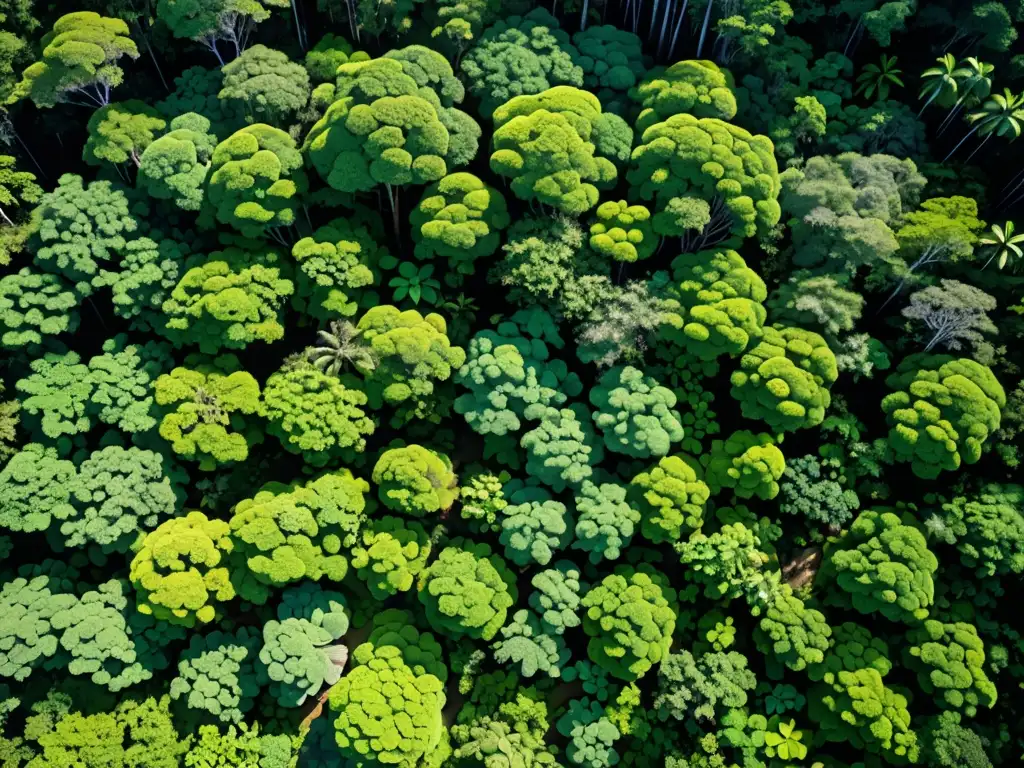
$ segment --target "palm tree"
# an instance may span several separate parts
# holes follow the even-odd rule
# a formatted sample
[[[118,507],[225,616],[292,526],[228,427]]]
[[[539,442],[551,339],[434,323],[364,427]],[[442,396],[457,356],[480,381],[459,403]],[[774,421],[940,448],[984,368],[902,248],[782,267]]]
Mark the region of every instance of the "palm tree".
[[[967,158],[968,162],[995,134],[1000,137],[1012,134],[1011,140],[1021,134],[1021,121],[1024,117],[1024,95],[1014,94],[1006,87],[1003,94],[993,94],[985,101],[980,110],[969,115],[967,120],[975,126],[968,133],[944,158],[943,163],[972,135],[977,132],[986,139]]]
[[[860,84],[856,92],[858,94],[863,93],[867,99],[871,99],[873,94],[877,93],[878,100],[885,101],[889,95],[890,83],[903,87],[904,83],[899,76],[903,71],[896,67],[897,57],[890,57],[883,54],[880,59],[879,64],[867,64],[857,79]]]
[[[1018,243],[1024,242],[1024,234],[1014,235],[1015,226],[1013,221],[1008,221],[1002,226],[996,224],[992,225],[990,235],[980,238],[978,242],[985,250],[991,249],[992,255],[986,263],[985,267],[998,256],[997,267],[1002,270],[1011,254],[1017,261],[1021,259],[1024,253]]]
[[[960,78],[965,77],[969,74],[969,70],[965,68],[959,68],[956,59],[952,54],[948,53],[937,59],[939,66],[930,68],[924,71],[921,76],[923,84],[918,97],[927,100],[918,113],[920,115],[933,101],[938,100],[939,106],[951,107],[958,92]]]
[[[332,321],[328,330],[322,330],[317,333],[320,344],[306,349],[306,356],[310,363],[328,375],[338,376],[347,363],[363,372],[368,372],[375,369],[377,361],[372,349],[362,343],[360,337],[363,332],[347,321]]]
[[[974,57],[968,57],[965,61],[963,80],[960,84],[960,96],[951,111],[940,125],[939,134],[943,133],[964,106],[974,106],[990,95],[993,81],[992,76],[994,65],[983,62]]]

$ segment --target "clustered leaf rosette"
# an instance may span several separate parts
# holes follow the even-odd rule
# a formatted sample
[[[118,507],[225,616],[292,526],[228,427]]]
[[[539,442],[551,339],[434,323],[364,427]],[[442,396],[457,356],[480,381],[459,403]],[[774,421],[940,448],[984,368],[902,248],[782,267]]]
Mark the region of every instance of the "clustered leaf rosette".
[[[764,329],[760,341],[741,357],[740,366],[731,376],[732,394],[740,403],[743,416],[762,420],[775,430],[788,431],[816,426],[824,420],[825,412],[831,401],[830,389],[839,376],[835,356],[824,339],[816,333],[802,329],[774,326]]]
[[[561,635],[549,633],[535,614],[523,608],[512,615],[510,623],[501,628],[500,635],[494,642],[494,658],[497,663],[504,665],[519,665],[519,672],[526,679],[541,673],[552,678],[560,678],[562,668],[568,661],[570,653]]]
[[[510,319],[499,324],[496,329],[480,331],[472,339],[467,350],[467,360],[454,379],[456,383],[469,390],[456,399],[454,406],[456,412],[462,414],[471,428],[482,435],[503,436],[521,430],[523,418],[531,420],[543,416],[545,407],[559,407],[582,391],[582,384],[576,374],[569,372],[564,360],[552,357],[550,347],[561,348],[564,343],[558,334],[553,319],[541,311],[535,317],[547,319],[534,327],[527,322],[527,313],[519,312]],[[555,329],[553,336],[547,329]]]
[[[892,669],[889,649],[883,641],[872,636],[868,630],[848,621],[834,629],[832,647],[822,663],[808,667],[808,676],[819,684],[811,687],[808,696],[808,715],[819,727],[816,739],[822,743],[844,743],[896,762],[917,760],[920,752],[916,733],[912,728],[907,696],[897,689],[887,687],[883,681]]]
[[[486,543],[474,543],[458,537],[452,540],[440,553],[437,559],[419,577],[417,586],[419,597],[431,626],[444,634],[486,640],[492,639],[505,621],[508,609],[515,604],[518,594],[516,579],[500,556],[494,554]]]
[[[906,357],[885,383],[895,391],[882,399],[882,408],[890,422],[889,445],[898,461],[910,462],[914,474],[925,479],[935,479],[942,470],[957,470],[963,461],[972,465],[980,458],[984,442],[999,428],[1002,409],[1006,406],[1005,392],[990,368],[970,359],[920,353]]]
[[[60,458],[57,448],[30,442],[12,456],[0,470],[0,527],[15,533],[45,532],[52,524],[71,517],[76,513],[71,503],[77,470],[71,461]]]
[[[622,453],[635,458],[645,458],[668,455],[673,443],[683,440],[684,432],[680,415],[673,409],[677,401],[673,391],[662,386],[653,378],[630,366],[617,366],[606,371],[590,391],[589,400],[596,409],[593,414],[595,424],[602,434],[605,446],[610,451]]]
[[[675,549],[683,566],[686,580],[702,586],[704,595],[714,600],[733,599],[760,587],[765,578],[763,571],[770,559],[766,549],[770,550],[770,541],[763,540],[761,529],[749,526],[740,521],[724,523],[719,529],[710,534],[698,531],[687,539],[676,542]],[[742,517],[748,517],[749,511],[739,506],[735,511],[743,513]],[[717,510],[720,516],[724,510]]]
[[[210,161],[218,139],[212,132],[210,119],[193,111],[177,115],[170,122],[168,132],[157,138],[145,148],[140,158],[136,185],[155,199],[173,201],[176,206],[186,211],[200,211],[204,200],[204,186],[210,166]]]
[[[212,254],[207,260],[187,270],[162,306],[167,319],[164,332],[177,347],[194,344],[204,353],[215,354],[224,349],[242,349],[256,341],[270,343],[283,338],[282,312],[294,290],[294,283],[284,276],[276,254],[268,252],[257,254],[232,247]]]
[[[922,690],[933,697],[940,708],[955,710],[970,718],[975,717],[980,707],[992,708],[997,698],[996,687],[985,672],[985,649],[976,627],[966,622],[946,623],[935,620],[927,620],[919,627],[911,629],[907,634],[908,645],[904,646],[904,659],[909,668],[915,670]]]
[[[427,187],[418,205],[409,215],[415,247],[414,255],[423,261],[439,257],[447,259],[451,268],[460,275],[473,274],[475,260],[493,255],[501,243],[501,232],[510,225],[510,219],[504,198],[500,191],[488,185],[472,174],[464,172],[450,174]]]
[[[935,599],[934,575],[938,568],[938,560],[928,548],[924,535],[917,527],[905,523],[895,512],[883,510],[864,510],[854,521],[845,535],[829,548],[818,578],[834,581],[841,590],[828,593],[825,602],[843,604],[848,600],[857,611],[868,615],[878,612],[890,620],[915,625],[927,618]]]
[[[323,475],[305,484],[268,484],[251,499],[242,500],[237,504],[229,521],[237,555],[243,559],[249,572],[260,582],[273,588],[306,579],[317,581],[326,577],[329,581],[340,582],[348,571],[347,553],[356,540],[356,536],[364,517],[369,484],[345,469]]]
[[[174,453],[185,459],[199,462],[199,468],[208,471],[220,464],[243,461],[248,457],[249,447],[260,439],[252,419],[245,418],[258,412],[260,401],[260,386],[253,376],[240,368],[237,358],[232,355],[222,355],[207,363],[190,355],[183,366],[159,377],[153,384],[154,400],[163,414],[158,430],[161,437],[169,442]]]
[[[659,212],[686,201],[707,201],[706,222],[699,228],[709,236],[717,232],[719,240],[729,233],[742,239],[770,231],[781,219],[781,210],[777,199],[782,188],[772,141],[766,136],[752,135],[744,129],[716,118],[701,118],[683,112],[642,129],[641,135],[633,152],[627,179],[638,197],[643,200],[655,200]]]
[[[725,121],[733,120],[737,112],[737,102],[733,92],[734,84],[731,73],[709,60],[684,60],[667,67],[658,67],[651,70],[639,85],[630,91],[630,96],[642,108],[636,123],[641,131],[674,115],[685,113],[698,118],[715,118]]]
[[[780,489],[779,482],[785,470],[785,458],[770,434],[765,433],[755,434],[747,430],[740,430],[732,434],[727,440],[713,440],[710,453],[701,458],[705,465],[705,478],[712,493],[717,495],[724,489],[731,489],[737,498],[746,499],[756,496],[763,500],[771,500],[777,496]]]
[[[203,712],[223,723],[240,723],[254,704],[260,689],[262,672],[257,665],[261,639],[257,631],[247,626],[231,632],[214,631],[205,636],[193,635],[178,664],[178,673],[169,686],[172,700],[180,700],[189,709]]]
[[[507,471],[496,474],[483,470],[475,470],[471,467],[469,476],[462,480],[459,497],[461,518],[476,532],[482,533],[488,531],[497,532],[500,528],[499,514],[508,504],[503,491],[503,485],[510,479]]]
[[[213,622],[217,617],[220,605],[233,599],[236,593],[231,578],[231,557],[235,546],[230,536],[231,529],[227,522],[209,518],[200,511],[190,511],[186,515],[168,520],[147,535],[131,562],[129,577],[137,593],[137,609],[158,619],[192,627]]]
[[[971,495],[955,497],[942,505],[924,522],[928,528],[939,532],[937,537],[957,547],[962,565],[974,570],[979,578],[1024,573],[1024,488],[1018,485],[987,484]]]
[[[624,116],[628,114],[632,106],[627,96],[629,92],[645,75],[650,60],[643,54],[641,39],[635,33],[607,24],[589,26],[573,35],[573,43],[580,53],[575,61],[583,70],[584,87],[597,95],[606,110]]]
[[[612,746],[621,736],[619,729],[608,719],[605,708],[600,702],[584,697],[571,700],[568,709],[557,722],[557,731],[570,740],[565,754],[572,764],[600,768],[616,765],[619,761],[619,756]]]
[[[365,760],[411,768],[440,748],[445,731],[441,714],[445,703],[444,683],[446,673],[440,659],[440,647],[430,635],[419,633],[411,623],[409,614],[401,611],[386,611],[379,616],[369,640],[356,648],[353,654],[353,667],[329,692],[329,706],[334,718],[335,740],[343,758],[359,761]]]
[[[633,508],[627,501],[627,488],[613,483],[597,483],[586,480],[575,495],[576,516],[575,539],[571,548],[587,552],[589,561],[593,564],[598,564],[604,560],[617,560],[631,541],[637,525],[641,520],[641,513]]]
[[[548,631],[558,635],[564,634],[566,630],[579,626],[581,622],[579,615],[580,593],[582,588],[580,568],[569,560],[558,560],[546,569],[536,572],[531,581],[532,591],[529,597],[529,605],[538,615],[542,623]]]
[[[332,461],[350,459],[364,451],[367,437],[374,431],[374,423],[362,408],[368,401],[366,394],[360,390],[344,384],[337,378],[323,373],[309,364],[301,363],[292,367],[287,367],[271,375],[265,385],[259,412],[267,421],[267,432],[276,436],[287,451],[300,455],[306,463],[314,467],[323,467]]]
[[[565,505],[554,499],[546,489],[533,485],[525,485],[519,481],[512,481],[504,487],[509,504],[502,511],[500,542],[504,547],[505,556],[516,565],[524,567],[534,563],[546,566],[558,550],[566,548],[573,537],[573,522]]]
[[[382,503],[391,510],[416,517],[424,517],[446,512],[458,497],[458,479],[454,473],[451,461],[447,456],[418,445],[411,445],[384,451],[374,466],[372,478],[378,489],[378,494]]]
[[[590,659],[619,679],[630,681],[639,678],[669,653],[677,617],[669,602],[675,600],[675,593],[660,574],[636,570],[628,566],[618,566],[613,573],[606,576],[584,594],[580,604],[586,611],[583,620],[583,627],[589,637],[588,652]]]
[[[683,455],[662,457],[652,468],[637,475],[631,480],[629,488],[629,502],[640,512],[640,531],[647,539],[656,544],[666,542],[673,543],[702,528],[704,517],[704,508],[710,496],[710,489],[705,481],[699,464],[690,457]]]
[[[277,620],[267,622],[263,628],[263,643],[258,655],[269,680],[269,692],[282,708],[300,707],[309,696],[316,695],[324,685],[333,685],[339,680],[348,657],[348,648],[337,641],[349,630],[349,618],[344,597],[340,593],[323,590],[307,582],[285,592],[277,612]]]
[[[0,346],[12,352],[23,350],[35,355],[54,338],[63,333],[74,333],[79,326],[78,300],[73,291],[56,275],[36,272],[25,266],[20,271],[0,277]]]
[[[352,565],[358,577],[363,580],[374,599],[383,600],[411,589],[420,573],[426,568],[431,549],[430,535],[420,523],[389,515],[373,518],[364,525],[351,551]]]
[[[801,671],[812,665],[821,663],[830,646],[831,629],[822,613],[806,605],[804,601],[793,595],[789,585],[784,585],[781,591],[772,596],[754,634],[755,642],[765,655],[781,662],[794,671]]]
[[[372,370],[362,363],[357,363],[357,367],[366,379],[366,392],[374,409],[385,403],[398,409],[392,425],[399,426],[412,419],[426,419],[436,423],[440,419],[438,399],[435,394],[436,387],[447,380],[465,363],[466,355],[462,348],[452,345],[447,335],[447,323],[441,315],[434,313],[421,314],[414,310],[402,311],[392,305],[379,305],[368,310],[356,325],[375,360]]]
[[[618,174],[614,160],[625,161],[632,142],[632,131],[621,117],[610,113],[602,113],[599,99],[591,93],[567,86],[559,86],[538,94],[517,96],[501,106],[494,113],[495,128],[490,166],[495,173],[512,178],[510,189],[522,200],[539,202],[569,215],[579,215],[596,205],[600,189],[613,186]]]
[[[385,250],[374,241],[373,235],[364,226],[339,218],[319,228],[311,235],[298,240],[292,247],[292,256],[299,266],[295,273],[296,290],[292,303],[319,320],[328,320],[339,315],[347,318],[356,314],[358,290],[374,284],[373,265],[377,264]]]
[[[538,93],[556,85],[583,86],[583,71],[576,61],[578,54],[570,41],[569,35],[559,28],[558,21],[545,8],[536,8],[522,16],[514,15],[497,21],[485,30],[474,47],[463,57],[460,65],[470,92],[480,103],[480,114],[488,119],[497,107],[518,95]]]

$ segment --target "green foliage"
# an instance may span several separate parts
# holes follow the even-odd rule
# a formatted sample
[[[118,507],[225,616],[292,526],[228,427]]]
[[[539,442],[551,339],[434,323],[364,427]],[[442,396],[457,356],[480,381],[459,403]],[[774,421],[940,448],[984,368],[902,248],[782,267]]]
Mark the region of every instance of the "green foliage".
[[[916,760],[919,754],[917,735],[912,729],[907,696],[884,685],[883,679],[892,668],[887,646],[863,628],[849,622],[835,628],[833,649],[827,654],[823,665],[809,670],[812,679],[822,682],[810,689],[808,715],[820,726],[816,740],[819,744],[830,742],[845,743],[870,753],[881,754],[891,761]]]
[[[155,109],[138,100],[107,104],[95,111],[87,124],[88,137],[83,150],[83,158],[89,165],[101,165],[105,162],[121,165],[130,161],[136,166],[140,165],[141,156],[158,134],[164,131],[166,122]]]
[[[26,533],[46,530],[52,525],[75,514],[71,501],[76,479],[76,467],[72,462],[60,459],[56,448],[33,443],[27,445],[13,454],[0,471],[0,526],[13,533]]]
[[[640,526],[642,534],[653,543],[676,542],[703,527],[704,507],[711,492],[697,463],[687,456],[669,456],[662,458],[650,469],[635,476],[630,482],[629,501],[640,513]]]
[[[527,454],[526,470],[529,475],[558,492],[571,488],[577,488],[593,474],[593,468],[604,456],[603,449],[593,429],[590,415],[582,404],[575,403],[567,408],[558,409],[554,408],[534,409],[534,416],[540,410],[538,426],[524,434],[520,444]]]
[[[1024,491],[1020,486],[991,484],[981,488],[977,495],[958,496],[938,507],[925,521],[926,533],[949,544],[955,544],[960,554],[960,561],[965,567],[973,569],[980,578],[1024,572],[1024,518],[1021,502]]]
[[[231,227],[247,238],[258,238],[272,233],[274,229],[294,224],[296,204],[295,196],[306,187],[302,156],[291,136],[280,129],[258,122],[241,129],[221,141],[213,151],[205,194],[206,203],[201,221],[211,227],[217,222]]]
[[[355,665],[331,690],[328,701],[334,719],[335,739],[342,758],[357,761],[364,760],[410,767],[439,747],[444,729],[440,715],[445,699],[442,681],[432,674],[415,672],[404,660],[401,649],[388,645],[379,648],[365,643],[354,653]],[[389,738],[380,738],[386,732],[394,735]]]
[[[139,57],[138,49],[130,37],[127,24],[120,19],[104,17],[89,10],[65,14],[55,21],[52,31],[42,37],[42,56],[24,71],[22,80],[15,88],[12,99],[30,98],[38,108],[52,107],[59,103],[71,103],[88,107],[103,106],[109,99],[109,90],[123,83],[124,73],[117,62],[124,56],[134,59]]]
[[[975,717],[979,707],[992,708],[996,701],[996,687],[986,676],[984,645],[974,625],[962,622],[946,623],[928,619],[919,627],[910,630],[907,634],[907,643],[904,647],[905,664],[917,672],[918,682],[924,692],[932,696],[940,708],[956,710],[969,717]]]
[[[553,563],[550,568],[537,572],[530,582],[534,589],[529,596],[529,605],[538,615],[542,624],[548,632],[557,635],[562,635],[568,630],[580,625],[579,609],[581,585],[579,568],[570,561],[560,560]]]
[[[788,461],[779,486],[781,492],[780,511],[800,516],[810,521],[822,524],[832,529],[842,528],[853,516],[861,505],[856,492],[849,488],[847,478],[843,471],[843,462],[838,458],[819,458],[811,454]]]
[[[760,651],[770,658],[780,661],[794,671],[801,671],[824,660],[824,655],[829,649],[829,639],[832,633],[824,615],[820,611],[807,607],[804,601],[794,595],[787,585],[773,595],[754,633],[754,639]]]
[[[524,567],[534,563],[545,565],[549,564],[557,551],[567,547],[573,536],[573,521],[564,504],[553,499],[547,490],[536,486],[525,486],[515,481],[504,488],[509,503],[502,511],[500,543],[504,546],[505,556],[516,565]]]
[[[605,715],[605,708],[598,702],[585,698],[570,701],[569,708],[555,724],[559,732],[570,740],[565,754],[571,763],[589,768],[605,768],[619,763],[619,755],[612,746],[621,736],[620,732]]]
[[[993,765],[986,751],[987,741],[981,738],[976,731],[961,724],[961,716],[955,712],[945,711],[931,719],[922,733],[922,752],[927,763],[942,768],[952,768],[956,766],[968,766],[968,768],[989,768]]]
[[[416,517],[423,517],[448,511],[458,496],[457,480],[448,457],[417,445],[408,446],[387,450],[381,455],[373,469],[372,480],[377,484],[380,501],[389,509]]]
[[[193,636],[178,664],[178,674],[170,683],[170,694],[172,699],[181,701],[188,709],[206,713],[220,722],[229,723],[240,723],[255,702],[260,686],[256,663],[258,659],[261,637],[254,630],[244,627],[232,632],[223,632],[216,630],[205,636]]]
[[[158,619],[191,627],[212,622],[217,616],[220,603],[228,602],[236,595],[231,579],[230,558],[234,545],[230,537],[231,528],[225,521],[208,519],[202,512],[192,511],[183,516],[167,520],[146,536],[131,562],[130,578],[137,594],[137,607],[140,613],[151,615]]]
[[[165,333],[178,347],[194,343],[205,354],[215,354],[224,349],[241,349],[256,341],[270,343],[284,337],[284,328],[281,322],[281,314],[294,290],[292,281],[283,277],[275,254],[250,254],[235,247],[213,253],[210,259],[187,270],[162,306],[167,319]]]
[[[238,503],[229,522],[236,554],[244,559],[249,572],[260,582],[275,587],[307,579],[317,581],[323,578],[337,582],[343,579],[348,569],[347,553],[355,542],[366,506],[364,495],[369,492],[369,484],[346,469],[325,474],[303,485],[297,483],[289,486],[270,484],[251,498]]]
[[[348,630],[349,622],[343,597],[339,593],[308,589],[308,583],[292,591],[297,594],[294,600],[288,598],[293,593],[287,593],[278,614],[279,621],[268,621],[263,628],[263,643],[258,655],[270,681],[269,691],[282,707],[300,707],[309,696],[317,694],[324,684],[333,685],[339,680],[348,652],[346,647],[336,642]]]
[[[620,566],[584,594],[580,605],[587,610],[583,620],[584,629],[590,638],[587,649],[590,659],[616,677],[627,681],[637,679],[668,655],[677,616],[669,604],[675,599],[675,593],[658,573],[652,574],[625,566]]]
[[[755,434],[747,430],[742,430],[733,433],[727,440],[713,440],[710,453],[701,458],[705,465],[707,483],[712,493],[717,495],[724,489],[731,489],[737,498],[748,499],[756,496],[763,500],[770,500],[778,495],[780,488],[779,481],[782,477],[786,466],[784,457],[771,435],[765,433]]]
[[[371,407],[378,408],[382,402],[398,408],[397,418],[401,424],[413,418],[427,418],[437,422],[435,398],[436,384],[447,381],[464,363],[467,356],[462,348],[452,345],[447,335],[447,324],[441,315],[434,313],[423,315],[414,310],[402,311],[391,305],[379,305],[368,310],[356,325],[369,349],[375,363],[372,369],[357,363],[357,367],[366,378]]]
[[[161,200],[172,200],[177,207],[186,211],[199,211],[204,200],[204,187],[212,155],[217,142],[209,117],[195,112],[188,112],[174,117],[169,124],[170,130],[147,145],[139,158],[138,167],[137,186],[152,197]]]
[[[309,75],[302,65],[291,62],[286,54],[262,45],[255,45],[246,49],[242,54],[222,68],[223,87],[218,96],[223,100],[241,102],[247,115],[255,122],[266,121],[280,126],[290,117],[305,107],[310,95]]]
[[[108,181],[95,181],[86,185],[80,175],[66,174],[61,176],[55,189],[43,195],[33,214],[32,236],[30,243],[37,267],[66,277],[79,296],[90,296],[115,264],[140,225],[130,212],[127,196]]]
[[[472,472],[469,476],[463,479],[459,494],[460,503],[460,516],[476,532],[497,531],[501,528],[498,515],[508,504],[503,491],[503,485],[510,477],[504,472],[498,475],[482,470]]]
[[[453,539],[439,554],[437,559],[420,575],[417,586],[419,597],[431,626],[441,633],[452,636],[464,635],[485,640],[492,639],[505,621],[508,609],[515,604],[518,592],[515,585],[515,578],[502,559],[484,543],[474,543],[461,539]]]
[[[991,433],[999,428],[1000,410],[1006,403],[1005,392],[993,373],[988,367],[973,360],[921,353],[905,357],[885,382],[894,392],[883,398],[882,407],[890,423],[889,444],[897,461],[910,461],[912,470],[919,478],[934,479],[943,470],[957,470],[963,462],[972,464],[980,458],[983,445]]]
[[[766,540],[761,530],[751,528],[738,521],[722,525],[720,529],[709,535],[699,531],[686,540],[678,541],[675,546],[687,580],[703,586],[704,595],[714,600],[732,599],[760,586],[765,577],[761,570],[768,564],[769,556],[764,550],[770,548],[770,541]],[[747,512],[746,508],[738,507],[737,512]]]
[[[741,357],[740,368],[731,375],[731,393],[740,403],[743,416],[762,420],[775,430],[786,431],[819,425],[831,400],[829,390],[838,377],[835,356],[823,338],[816,333],[797,328],[774,327],[764,329],[760,342]]]
[[[634,87],[646,73],[648,60],[643,53],[641,39],[635,34],[609,24],[589,26],[573,35],[573,43],[580,54],[575,61],[583,70],[583,86],[598,96],[606,110],[624,116],[629,112],[630,104],[626,97],[630,89]]]
[[[625,262],[633,262],[650,257],[658,246],[659,240],[653,229],[650,211],[643,205],[630,205],[624,200],[603,202],[595,211],[597,221],[590,226],[589,246],[596,252],[616,261]]]
[[[161,232],[151,231],[156,240],[146,237],[135,239],[127,243],[121,263],[122,271],[115,273],[107,273],[97,285],[110,286],[115,315],[131,320],[132,327],[142,329],[159,328],[167,322],[166,317],[162,312],[162,306],[178,283],[185,266],[189,246],[171,237],[163,237]]]
[[[72,333],[78,328],[79,316],[77,309],[78,301],[74,293],[68,289],[58,276],[34,272],[26,266],[18,272],[0,278],[0,343],[7,350],[36,352],[54,337],[66,332]]]
[[[671,719],[685,722],[692,718],[699,723],[714,724],[728,710],[745,706],[749,691],[753,691],[757,683],[754,673],[748,669],[746,657],[737,652],[711,652],[696,658],[688,651],[682,650],[666,656],[658,671],[658,686],[654,704],[658,716],[662,721]]]
[[[495,173],[512,179],[510,186],[516,197],[531,203],[535,201],[569,215],[579,215],[596,205],[600,189],[614,186],[618,170],[610,157],[617,160],[631,146],[632,132],[622,119],[612,113],[602,114],[600,101],[593,94],[567,86],[558,86],[538,94],[517,96],[494,110],[495,128],[490,166]]]
[[[848,599],[856,610],[868,615],[878,612],[892,621],[900,621],[913,625],[926,618],[934,600],[933,576],[938,566],[937,558],[928,549],[923,534],[915,527],[903,523],[899,516],[890,511],[864,510],[855,520],[847,533],[830,548],[818,578],[833,580],[846,594],[845,600],[834,590],[827,598],[843,604]]]
[[[653,378],[630,366],[618,366],[605,372],[590,392],[589,399],[596,409],[593,414],[595,424],[602,433],[605,446],[609,451],[623,453],[638,459],[667,455],[673,442],[680,442],[685,434],[677,411],[672,410],[676,403],[676,396],[672,391],[662,386]]]
[[[200,469],[210,470],[223,463],[244,461],[257,437],[249,431],[246,417],[255,414],[259,408],[260,392],[259,383],[247,372],[238,370],[239,363],[232,355],[217,357],[211,364],[188,358],[185,365],[159,377],[153,384],[154,400],[163,414],[159,429],[160,436],[169,442],[174,453],[186,459],[199,462]]]
[[[470,94],[479,100],[481,116],[490,117],[497,107],[518,95],[535,94],[557,85],[583,86],[583,68],[577,64],[578,53],[572,45],[568,34],[559,28],[557,20],[543,8],[535,8],[524,16],[509,16],[498,21],[485,30],[472,50],[462,59],[461,70],[467,81]]]
[[[673,115],[644,129],[633,152],[627,179],[641,200],[655,200],[659,211],[667,209],[674,201],[696,199],[714,203],[714,212],[704,228],[705,243],[712,231],[722,230],[738,237],[750,237],[759,233],[764,234],[778,223],[781,213],[777,199],[781,189],[777,165],[770,140],[716,118],[699,118],[687,113]]]
[[[134,447],[109,446],[92,453],[79,465],[77,473],[71,483],[71,511],[61,517],[60,532],[67,546],[99,545],[106,551],[127,552],[143,535],[176,512],[178,489],[169,478],[170,462],[158,453]]]
[[[431,552],[431,538],[420,523],[386,515],[369,520],[360,531],[358,541],[351,551],[352,565],[360,579],[364,580],[373,598],[384,600],[393,595],[411,590],[418,575],[425,569]]]
[[[374,432],[374,424],[362,408],[367,402],[367,396],[361,390],[345,386],[338,379],[324,374],[307,363],[275,372],[267,379],[259,412],[267,421],[267,431],[277,437],[287,451],[300,455],[304,462],[314,467],[322,467],[338,459],[349,459],[365,450],[366,437]]]
[[[306,53],[304,64],[311,80],[316,83],[334,82],[337,73],[338,67],[349,62],[364,61],[369,59],[369,55],[362,51],[354,51],[353,46],[344,38],[331,32],[327,32],[320,39],[315,46]]]
[[[568,660],[570,653],[561,635],[547,632],[546,627],[532,611],[522,609],[512,615],[510,622],[500,629],[500,636],[494,642],[494,660],[500,664],[518,664],[520,673],[526,679],[541,673],[554,678],[560,677],[562,668]]]
[[[569,373],[564,360],[551,358],[549,344],[557,349],[564,344],[556,332],[547,336],[549,324],[554,331],[554,323],[547,314],[537,313],[529,317],[538,319],[537,329],[531,328],[526,313],[517,313],[511,320],[500,323],[496,329],[478,332],[470,342],[467,352],[467,360],[455,378],[455,382],[470,390],[455,400],[453,409],[465,417],[468,425],[479,434],[499,436],[518,431],[522,425],[521,419],[533,419],[540,407],[558,407],[582,391],[582,385],[575,373]]]
[[[641,132],[653,125],[666,120],[674,115],[685,113],[700,118],[715,118],[725,121],[731,120],[736,116],[737,110],[733,79],[729,71],[721,69],[711,60],[684,60],[667,67],[660,67],[650,71],[644,80],[629,94],[642,109],[636,123]]]
[[[296,291],[292,301],[300,308],[317,319],[326,320],[339,315],[349,317],[357,313],[357,289],[375,284],[372,266],[378,263],[386,251],[376,243],[373,236],[366,227],[346,219],[339,218],[319,228],[310,236],[302,238],[292,246],[292,257],[296,260],[298,268],[295,273]]]
[[[469,172],[451,173],[428,187],[418,205],[409,215],[413,238],[416,244],[414,253],[417,258],[425,260],[440,257],[447,259],[452,269],[459,274],[473,274],[475,260],[493,255],[501,242],[501,231],[508,227],[510,220],[504,198],[500,192]]]
[[[588,559],[594,565],[606,560],[618,559],[623,548],[630,544],[636,525],[641,521],[641,513],[633,509],[627,501],[627,488],[611,483],[596,483],[588,480],[583,483],[575,497],[576,517],[575,540],[571,548],[588,552]]]
[[[0,675],[19,681],[25,680],[35,668],[45,663],[58,652],[58,627],[55,623],[55,618],[74,608],[78,602],[75,596],[57,591],[59,585],[55,584],[44,574],[30,578],[15,578],[5,582],[0,593],[0,605],[5,619],[0,629]]]
[[[156,105],[161,112],[170,119],[192,113],[201,115],[210,121],[211,125],[209,132],[218,137],[227,137],[245,125],[244,115],[238,103],[220,99],[218,95],[222,87],[223,76],[220,67],[209,69],[199,66],[192,66],[185,69],[174,81],[175,88],[171,95]],[[174,0],[177,5],[182,0]]]

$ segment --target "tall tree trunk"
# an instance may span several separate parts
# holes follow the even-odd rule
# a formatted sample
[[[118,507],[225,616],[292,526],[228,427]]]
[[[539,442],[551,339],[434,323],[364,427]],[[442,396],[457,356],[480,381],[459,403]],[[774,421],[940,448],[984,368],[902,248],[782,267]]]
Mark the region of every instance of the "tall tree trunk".
[[[710,20],[711,13],[713,5],[713,0],[708,0],[708,6],[703,21],[696,54],[697,58],[700,59],[702,54],[704,44]]]

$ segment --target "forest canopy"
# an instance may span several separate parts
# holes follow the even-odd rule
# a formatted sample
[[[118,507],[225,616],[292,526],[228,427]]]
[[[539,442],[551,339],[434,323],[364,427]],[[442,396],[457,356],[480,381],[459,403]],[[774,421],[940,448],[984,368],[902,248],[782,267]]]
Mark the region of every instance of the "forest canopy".
[[[1024,4],[967,0],[571,0],[542,7],[525,0],[5,0],[0,3],[0,758],[3,768],[819,768],[991,768],[1024,763],[1024,624],[1015,603],[1024,575],[1024,143]]]

